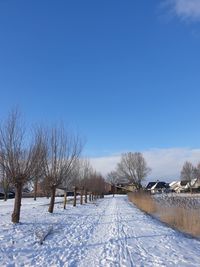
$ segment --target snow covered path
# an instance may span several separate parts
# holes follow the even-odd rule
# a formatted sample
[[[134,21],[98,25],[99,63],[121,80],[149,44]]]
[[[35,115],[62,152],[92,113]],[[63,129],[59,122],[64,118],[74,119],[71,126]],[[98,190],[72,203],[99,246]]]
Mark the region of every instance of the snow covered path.
[[[172,266],[200,266],[200,242],[192,239],[189,239],[177,232],[164,226],[160,223],[141,212],[128,202],[127,198],[123,196],[105,200],[102,204],[105,205],[105,211],[102,212],[99,222],[95,230],[93,235],[89,240],[88,245],[90,249],[82,262],[79,266],[86,266],[92,262],[92,266]]]
[[[35,202],[25,199],[22,208],[22,223],[18,225],[14,225],[9,222],[10,218],[10,212],[12,205],[0,201],[0,266],[53,266],[88,267],[107,266],[112,267],[139,266],[200,266],[200,242],[194,239],[190,239],[179,233],[167,227],[138,210],[128,201],[126,196],[109,196],[102,200],[98,200],[96,204],[88,204],[74,208],[70,205],[64,211],[61,204],[56,204],[55,214],[49,214],[44,202],[48,200],[42,199]],[[42,246],[34,239],[34,231],[44,229],[49,227],[53,225],[53,231],[45,240]]]

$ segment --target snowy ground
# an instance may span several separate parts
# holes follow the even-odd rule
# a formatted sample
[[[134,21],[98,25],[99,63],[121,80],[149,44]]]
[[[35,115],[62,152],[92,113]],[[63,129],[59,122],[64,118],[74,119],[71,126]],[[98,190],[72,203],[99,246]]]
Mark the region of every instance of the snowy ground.
[[[47,212],[47,204],[49,200],[45,199],[39,199],[35,202],[31,199],[24,199],[22,204],[21,223],[17,225],[10,224],[10,214],[12,210],[13,200],[8,200],[8,202],[0,201],[0,266],[70,266],[95,267],[100,266],[104,267],[109,266],[117,267],[130,266],[200,266],[200,242],[194,239],[190,239],[179,233],[167,227],[143,213],[129,203],[126,196],[110,196],[93,203],[73,208],[70,204],[64,211],[61,203],[56,204],[55,213],[51,214]],[[47,229],[53,226],[53,230],[47,237],[42,245],[38,244],[35,232]]]
[[[190,209],[200,209],[200,194],[181,193],[180,194],[174,193],[170,193],[166,194],[162,193],[163,194],[158,194],[152,195],[153,197],[157,202],[158,203],[163,206],[175,206],[182,207]]]

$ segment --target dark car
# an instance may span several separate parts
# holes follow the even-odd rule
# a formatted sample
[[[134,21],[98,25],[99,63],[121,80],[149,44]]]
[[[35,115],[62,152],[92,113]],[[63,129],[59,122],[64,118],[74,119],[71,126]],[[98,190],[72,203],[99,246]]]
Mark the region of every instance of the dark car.
[[[15,198],[15,192],[11,191],[8,191],[7,196],[8,200],[9,199]],[[0,199],[4,199],[4,193],[2,192],[0,192]]]
[[[67,196],[74,196],[74,192],[72,191],[68,191],[67,194]]]
[[[8,198],[15,198],[15,192],[11,191],[9,191],[8,194]]]

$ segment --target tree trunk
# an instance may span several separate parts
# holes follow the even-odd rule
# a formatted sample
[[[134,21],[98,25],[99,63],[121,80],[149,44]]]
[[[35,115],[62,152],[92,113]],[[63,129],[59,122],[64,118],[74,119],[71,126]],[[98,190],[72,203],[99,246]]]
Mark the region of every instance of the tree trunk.
[[[81,191],[80,202],[81,206],[83,203],[83,189],[81,187]]]
[[[4,192],[4,201],[7,201],[7,192]]]
[[[23,187],[22,183],[19,183],[15,185],[15,196],[14,209],[12,215],[12,222],[15,223],[19,223],[20,217],[21,202],[22,196],[22,191]]]
[[[6,190],[4,190],[4,201],[7,201],[8,195],[8,191]]]
[[[7,183],[5,182],[3,183],[4,197],[4,201],[7,201],[8,195],[8,187],[9,187]]]
[[[74,201],[73,205],[75,208],[76,204],[76,200],[77,188],[75,186],[74,191]]]
[[[87,189],[85,189],[85,203],[87,203]]]
[[[64,209],[66,209],[67,199],[67,193],[65,191],[64,196]]]
[[[113,198],[115,195],[115,185],[113,184],[112,183],[111,190],[113,194]]]
[[[37,193],[38,181],[37,177],[35,180],[34,187],[34,199],[36,202]]]
[[[142,185],[143,184],[139,183],[139,192],[142,188]]]
[[[51,190],[51,198],[49,206],[48,212],[53,213],[54,206],[55,200],[56,187],[52,187]]]
[[[91,193],[89,193],[89,200],[91,203],[92,198]]]

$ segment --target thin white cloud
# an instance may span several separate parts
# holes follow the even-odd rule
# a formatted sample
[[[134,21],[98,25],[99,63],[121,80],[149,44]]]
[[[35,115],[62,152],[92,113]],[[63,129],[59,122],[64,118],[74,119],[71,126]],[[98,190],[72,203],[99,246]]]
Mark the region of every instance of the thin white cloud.
[[[160,180],[171,181],[179,179],[181,169],[185,161],[189,161],[196,165],[200,160],[200,149],[180,148],[171,148],[169,149],[152,149],[147,151],[143,151],[143,154],[148,164],[152,171],[148,178],[147,177],[147,181],[151,180],[155,180],[159,179]],[[105,176],[109,172],[115,169],[116,165],[120,160],[120,155],[116,155],[112,156],[95,158],[91,158],[91,163],[94,168],[99,172],[100,172]]]
[[[182,19],[189,20],[197,21],[199,20],[200,22],[200,0],[165,0],[165,3],[170,6],[171,9],[173,13],[174,13],[179,17]]]

